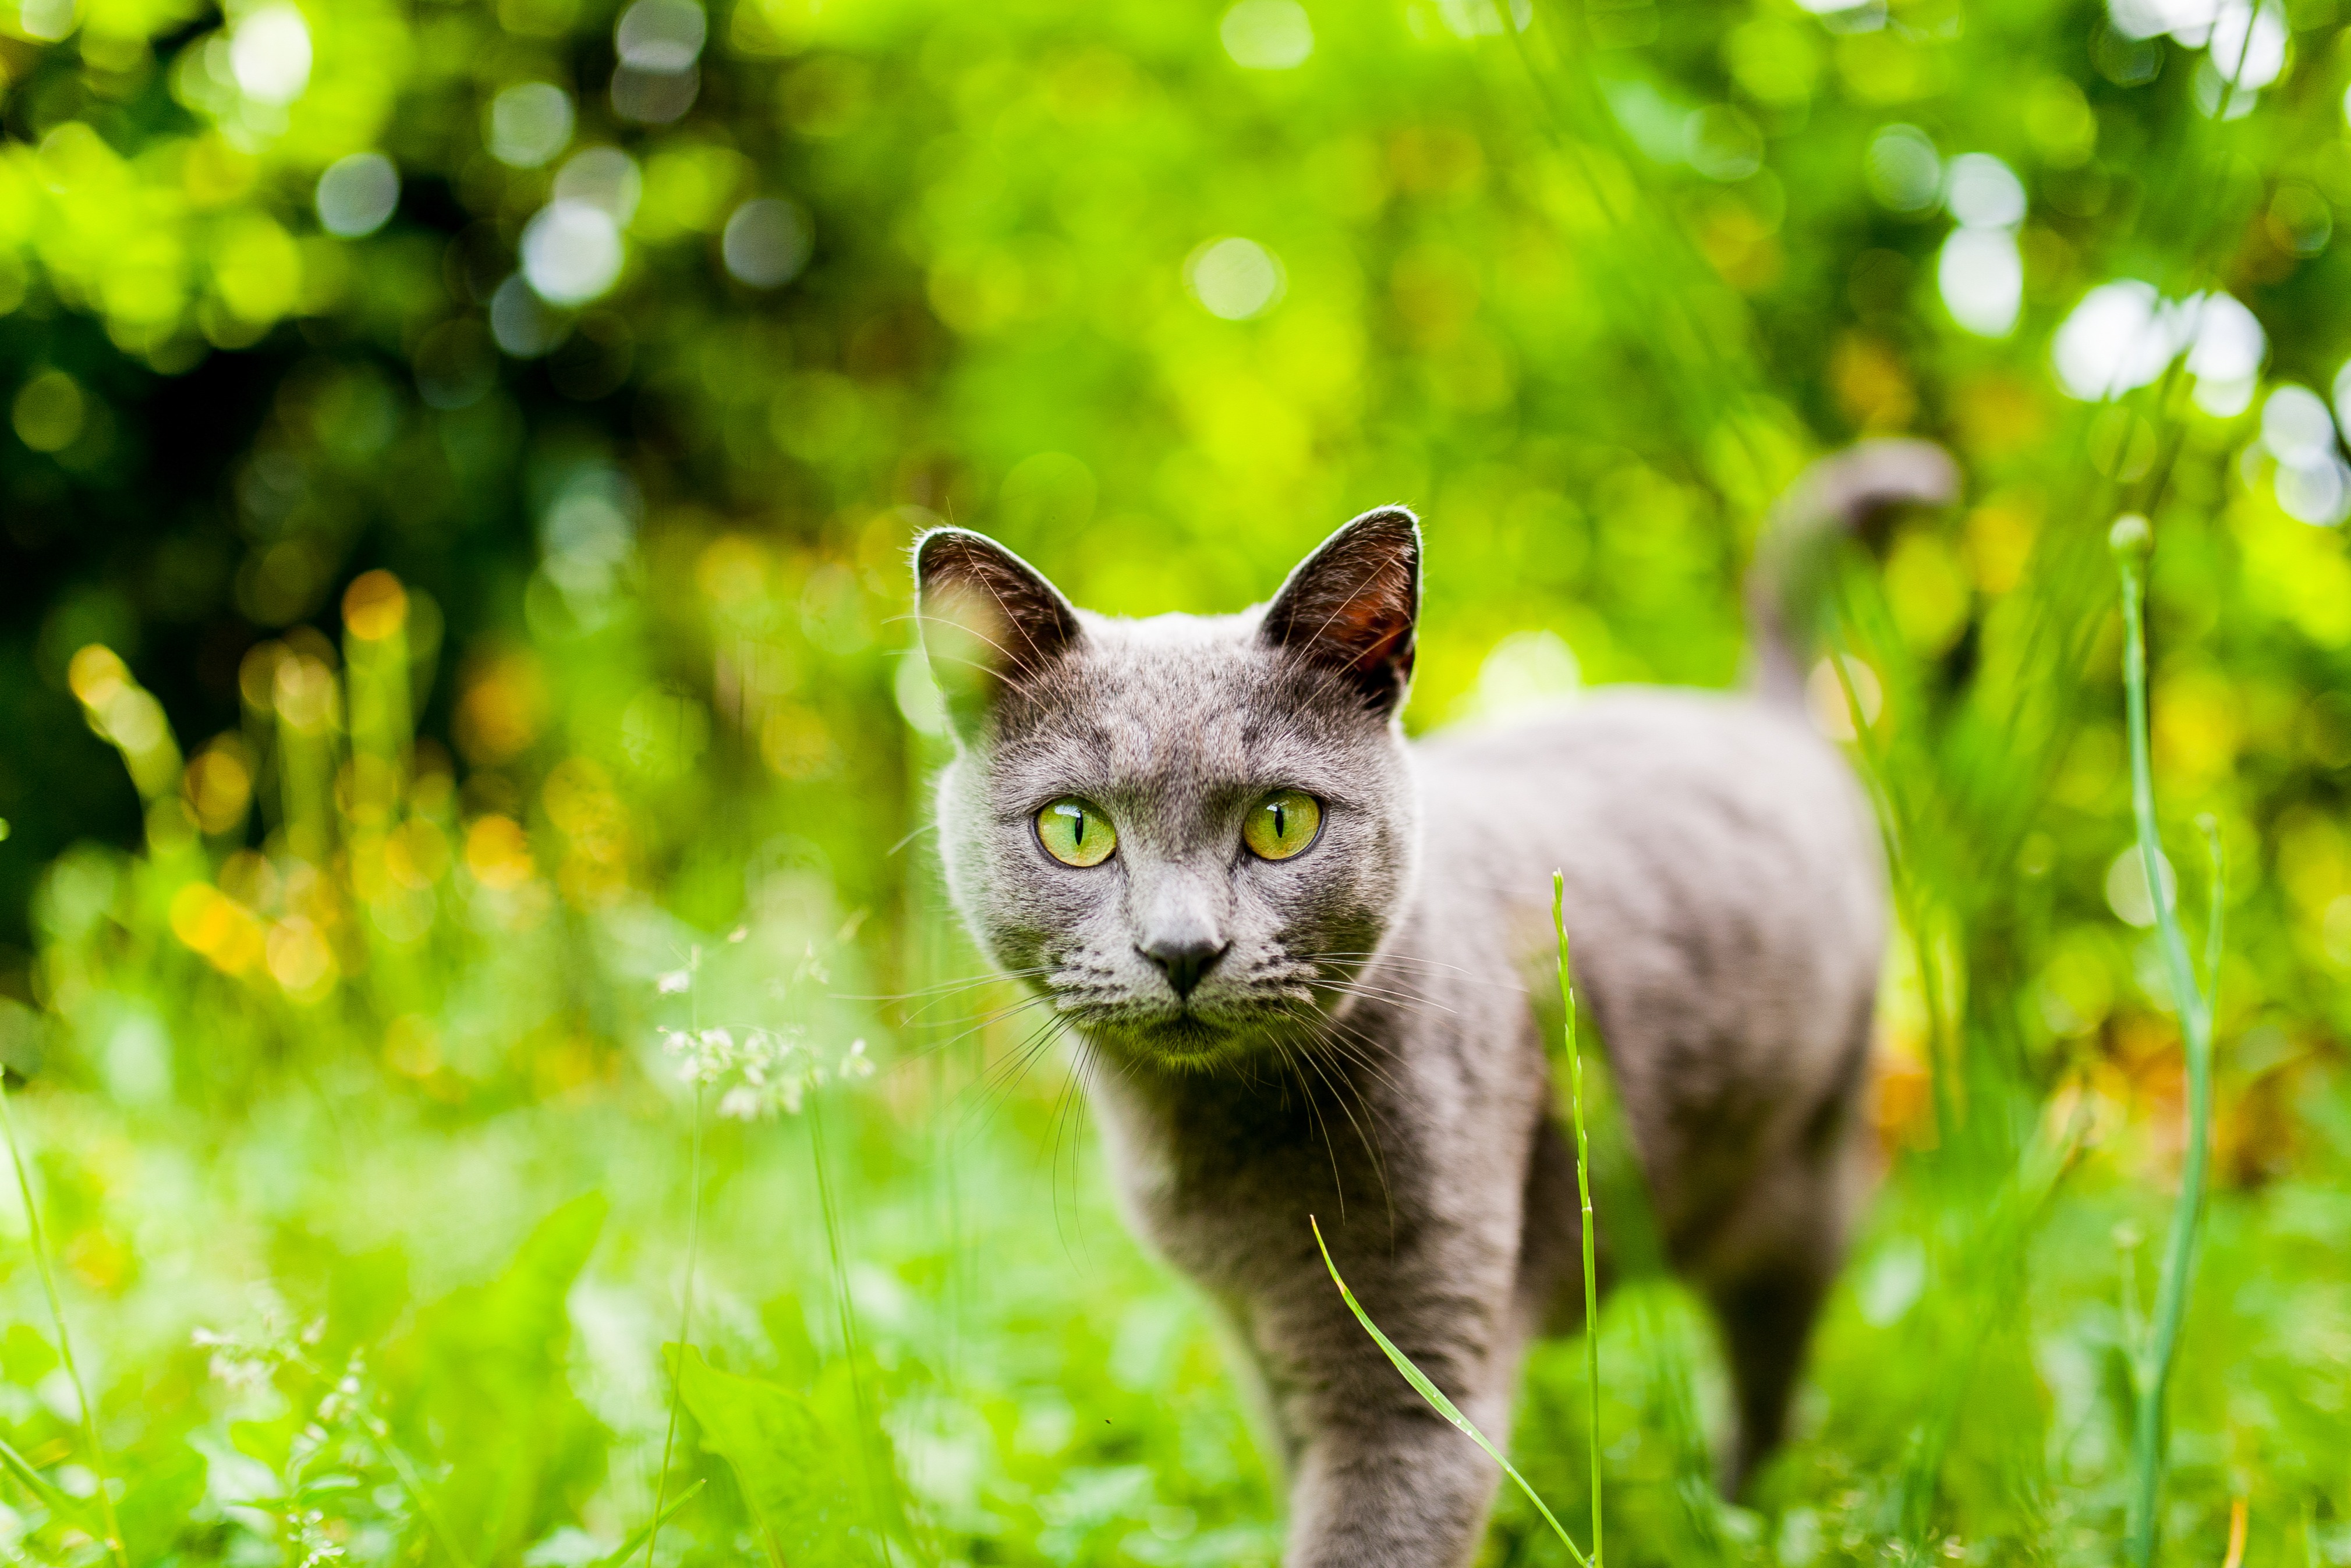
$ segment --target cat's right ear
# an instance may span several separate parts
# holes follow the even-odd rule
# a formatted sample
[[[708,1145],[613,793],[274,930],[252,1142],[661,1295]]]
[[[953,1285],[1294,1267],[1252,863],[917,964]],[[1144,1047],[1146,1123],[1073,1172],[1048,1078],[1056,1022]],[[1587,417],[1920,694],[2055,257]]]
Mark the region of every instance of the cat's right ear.
[[[977,738],[989,714],[1007,693],[1027,690],[1083,635],[1073,607],[1043,576],[994,540],[967,530],[938,527],[925,534],[916,543],[917,617],[928,664],[957,734],[967,741]]]
[[[1386,717],[1402,708],[1414,666],[1419,592],[1420,535],[1417,517],[1405,506],[1388,506],[1364,514],[1342,527],[1294,570],[1269,607],[1260,626],[1260,638],[1321,669],[1362,701],[1367,711]]]

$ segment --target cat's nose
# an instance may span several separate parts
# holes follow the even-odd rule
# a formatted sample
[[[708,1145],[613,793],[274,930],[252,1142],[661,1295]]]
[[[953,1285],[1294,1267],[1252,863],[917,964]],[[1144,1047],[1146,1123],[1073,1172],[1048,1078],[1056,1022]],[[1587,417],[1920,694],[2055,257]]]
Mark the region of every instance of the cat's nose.
[[[1229,948],[1229,944],[1196,937],[1157,940],[1137,950],[1163,971],[1179,1000],[1186,1000]]]

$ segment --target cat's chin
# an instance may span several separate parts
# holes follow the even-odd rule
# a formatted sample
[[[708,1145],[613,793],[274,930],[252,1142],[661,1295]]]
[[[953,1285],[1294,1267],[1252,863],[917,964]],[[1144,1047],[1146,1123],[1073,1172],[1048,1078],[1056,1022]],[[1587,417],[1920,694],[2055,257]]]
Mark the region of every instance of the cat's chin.
[[[1099,1042],[1137,1061],[1181,1071],[1207,1071],[1239,1056],[1246,1036],[1245,1031],[1190,1011],[1145,1021],[1124,1020],[1115,1029],[1098,1032]]]

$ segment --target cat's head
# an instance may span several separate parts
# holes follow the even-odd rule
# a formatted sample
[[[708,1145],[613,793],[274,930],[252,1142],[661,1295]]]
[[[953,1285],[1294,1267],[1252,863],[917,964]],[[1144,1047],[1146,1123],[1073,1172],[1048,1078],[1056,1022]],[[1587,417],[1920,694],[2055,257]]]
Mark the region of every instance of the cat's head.
[[[1098,1044],[1134,1059],[1202,1067],[1311,1021],[1378,947],[1413,881],[1418,805],[1398,722],[1412,672],[1419,585],[1419,528],[1411,512],[1392,506],[1349,522],[1295,569],[1270,604],[1231,617],[1115,619],[1080,610],[1017,556],[976,533],[940,528],[916,545],[920,626],[932,670],[946,700],[958,753],[940,784],[939,819],[950,890],[967,922],[998,964],[1044,992]]]

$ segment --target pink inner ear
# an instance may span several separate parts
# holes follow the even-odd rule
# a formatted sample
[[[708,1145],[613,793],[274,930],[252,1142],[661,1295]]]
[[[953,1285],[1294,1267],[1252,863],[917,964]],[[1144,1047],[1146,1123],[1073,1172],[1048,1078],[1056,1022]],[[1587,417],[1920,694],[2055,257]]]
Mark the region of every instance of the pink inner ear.
[[[1411,631],[1410,579],[1405,563],[1392,556],[1378,562],[1365,576],[1325,613],[1327,618],[1313,640],[1345,657],[1349,669],[1367,672],[1394,656]]]
[[[1398,507],[1365,514],[1337,532],[1299,567],[1268,609],[1260,632],[1266,640],[1324,670],[1343,674],[1371,709],[1390,713],[1399,704],[1412,668],[1417,598],[1418,533],[1410,512]]]
[[[1366,672],[1392,656],[1411,626],[1392,597],[1384,592],[1357,597],[1343,606],[1323,635],[1329,641],[1361,649],[1350,662],[1351,669]]]

